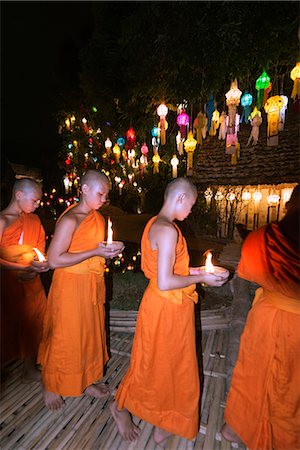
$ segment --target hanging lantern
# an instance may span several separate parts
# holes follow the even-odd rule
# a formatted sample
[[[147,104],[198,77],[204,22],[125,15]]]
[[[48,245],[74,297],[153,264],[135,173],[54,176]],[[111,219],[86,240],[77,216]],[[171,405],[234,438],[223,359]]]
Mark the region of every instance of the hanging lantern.
[[[170,162],[172,167],[172,178],[177,178],[177,167],[179,163],[179,159],[177,158],[176,154],[174,154]]]
[[[177,123],[180,128],[180,133],[183,139],[187,138],[186,137],[186,128],[189,124],[189,117],[184,110],[177,116]]]
[[[163,102],[157,109],[157,113],[160,118],[160,124],[159,129],[160,127],[160,133],[161,145],[165,145],[166,143],[166,133],[165,122],[165,118],[168,113],[168,108]]]
[[[280,196],[276,194],[272,194],[267,197],[267,201],[269,206],[277,206],[279,204],[280,200]]]
[[[221,115],[219,119],[219,134],[218,139],[220,140],[224,140],[226,139],[227,125],[227,116],[225,111],[222,111]]]
[[[227,194],[226,198],[229,202],[233,202],[235,199],[236,195],[232,192],[231,192]]]
[[[74,124],[76,120],[76,119],[74,115],[75,114],[73,114],[70,119],[71,123],[71,125],[75,125]]]
[[[128,129],[126,133],[127,143],[126,145],[128,149],[133,149],[133,148],[136,144],[136,136],[134,131],[132,127]]]
[[[220,191],[217,191],[214,198],[215,198],[216,202],[220,202],[222,201],[224,197],[223,193],[219,190]]]
[[[152,157],[152,160],[154,164],[153,170],[153,174],[158,173],[159,173],[159,163],[161,160],[161,159],[158,153],[156,154]]]
[[[113,153],[115,157],[117,164],[118,162],[119,164],[121,151],[119,145],[116,143],[113,148]]]
[[[253,98],[251,94],[246,91],[242,96],[241,99],[241,104],[243,107],[243,111],[240,119],[240,123],[242,123],[243,119],[248,125],[249,121],[249,117],[251,112],[251,108],[250,107],[252,104]]]
[[[153,127],[151,131],[152,136],[155,137],[159,137],[159,131],[160,133],[159,128],[160,127]]]
[[[186,153],[187,151],[187,175],[192,175],[193,173],[193,154],[195,150],[197,143],[193,136],[193,134],[190,130],[187,140],[184,142],[184,146]]]
[[[210,95],[208,103],[205,105],[205,109],[207,116],[207,121],[208,119],[207,126],[208,131],[210,131],[211,125],[211,121],[213,112],[215,109],[215,103],[214,99],[212,95]]]
[[[293,89],[291,94],[291,98],[294,100],[295,100],[300,97],[300,61],[299,61],[290,73],[290,76],[291,78],[294,82]]]
[[[67,118],[65,120],[65,125],[67,130],[70,130],[71,122],[70,124],[70,120],[71,119]]]
[[[128,165],[130,166],[134,166],[135,164],[135,151],[134,149],[130,149],[129,151],[128,149]]]
[[[238,106],[240,102],[240,98],[242,93],[238,88],[237,78],[231,84],[231,88],[225,95],[226,99],[226,103],[228,107],[227,127],[226,144],[226,154],[230,154],[230,155],[234,154],[236,160],[237,149],[239,148],[237,135],[239,127],[239,116],[236,111]]]
[[[83,117],[82,122],[85,126],[87,124],[87,120],[88,119],[84,118]]]
[[[179,130],[178,132],[175,139],[176,140],[176,144],[177,150],[179,154],[179,155],[183,155],[183,139],[181,138],[181,134]]]
[[[279,131],[283,131],[284,130],[285,118],[286,111],[288,103],[288,97],[284,95],[279,96],[282,98],[283,102],[283,104],[279,112],[279,122],[278,129]]]
[[[248,202],[251,198],[251,193],[247,191],[244,191],[242,195],[242,199],[244,202]]]
[[[125,141],[123,137],[121,137],[117,139],[117,142],[118,146],[122,149],[125,144]]]
[[[255,107],[250,116],[250,123],[252,128],[251,133],[248,140],[246,145],[249,146],[252,140],[252,145],[257,145],[258,140],[259,136],[259,128],[262,122],[261,112],[258,110],[256,106]]]
[[[219,126],[219,122],[220,114],[217,109],[215,109],[212,115],[211,124],[211,126],[209,134],[211,136],[215,136],[218,128]]]
[[[257,105],[258,109],[260,109],[263,103],[264,94],[264,90],[268,88],[270,84],[270,78],[266,72],[267,71],[263,71],[263,72],[260,76],[256,81],[255,87],[258,92],[257,97]]]
[[[281,96],[277,95],[269,98],[265,104],[264,108],[268,116],[267,142],[267,146],[277,146],[278,144],[279,111],[284,105],[284,101]]]
[[[108,137],[105,142],[105,148],[109,157],[110,154],[111,152],[112,143],[110,139]]]
[[[252,195],[252,197],[254,201],[255,202],[257,203],[261,201],[262,197],[262,193],[259,191],[255,191]]]

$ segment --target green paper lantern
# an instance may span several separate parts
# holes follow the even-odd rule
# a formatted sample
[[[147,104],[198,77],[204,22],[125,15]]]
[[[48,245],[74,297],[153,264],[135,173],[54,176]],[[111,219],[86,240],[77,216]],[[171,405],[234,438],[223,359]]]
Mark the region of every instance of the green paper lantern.
[[[265,89],[269,86],[270,82],[270,78],[267,74],[266,71],[263,71],[263,72],[260,76],[256,81],[255,87],[257,91],[264,89]]]

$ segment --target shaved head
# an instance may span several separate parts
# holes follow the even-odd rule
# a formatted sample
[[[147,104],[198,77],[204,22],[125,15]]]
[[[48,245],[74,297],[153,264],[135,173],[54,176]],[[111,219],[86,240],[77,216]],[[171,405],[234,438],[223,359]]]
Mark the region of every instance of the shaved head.
[[[196,197],[197,195],[197,191],[196,186],[187,178],[181,177],[173,180],[168,184],[165,191],[164,198],[165,200],[170,197],[172,197],[178,194],[184,193],[192,195]]]
[[[96,170],[89,170],[82,176],[81,181],[81,187],[85,184],[89,186],[93,185],[100,182],[101,184],[105,184],[109,186],[109,181],[106,175],[102,172],[100,172]]]
[[[41,185],[34,180],[29,178],[22,178],[15,181],[13,187],[13,194],[14,194],[19,191],[25,192],[32,191],[37,191],[42,192],[42,190]]]

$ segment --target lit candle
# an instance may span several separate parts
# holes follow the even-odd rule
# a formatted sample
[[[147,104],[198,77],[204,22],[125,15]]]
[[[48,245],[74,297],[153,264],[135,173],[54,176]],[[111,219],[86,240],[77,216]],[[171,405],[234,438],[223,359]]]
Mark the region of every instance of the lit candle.
[[[112,223],[109,217],[108,219],[108,225],[107,240],[107,244],[112,244],[113,240],[113,236]]]
[[[205,252],[204,255],[206,255],[206,259],[205,266],[201,266],[200,269],[203,270],[208,273],[213,273],[217,275],[223,273],[225,274],[228,270],[222,267],[218,266],[214,266],[212,262],[212,254],[209,250]]]
[[[42,252],[40,252],[37,248],[33,248],[33,249],[35,252],[38,258],[39,262],[43,262],[47,260],[46,259]]]

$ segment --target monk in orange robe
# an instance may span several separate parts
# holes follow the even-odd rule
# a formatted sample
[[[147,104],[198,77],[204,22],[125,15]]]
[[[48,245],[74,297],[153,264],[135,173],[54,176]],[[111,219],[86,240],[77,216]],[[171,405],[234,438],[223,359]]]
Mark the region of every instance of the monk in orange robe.
[[[275,222],[250,233],[244,242],[241,259],[238,268],[238,275],[261,286],[256,292],[252,308],[249,313],[241,341],[238,359],[234,371],[225,411],[225,424],[222,430],[223,437],[231,441],[242,440],[250,450],[293,450],[300,449],[300,283],[299,238],[300,190],[298,185],[294,190],[288,203],[285,217],[279,223]]]
[[[184,220],[189,214],[197,196],[196,187],[186,178],[178,178],[167,185],[163,206],[159,214],[148,222],[143,233],[141,245],[142,255],[142,269],[149,281],[139,309],[131,357],[130,366],[117,391],[114,402],[110,406],[111,412],[124,439],[131,441],[137,440],[139,429],[132,421],[130,413],[154,425],[154,441],[160,445],[171,434],[175,434],[191,440],[198,434],[198,407],[200,391],[195,335],[194,306],[198,299],[195,283],[204,282],[212,286],[220,286],[227,280],[229,273],[219,276],[189,266],[189,257],[186,242],[174,220]]]
[[[109,181],[104,174],[96,170],[90,170],[82,177],[80,202],[67,209],[60,217],[56,225],[54,235],[49,247],[48,254],[49,267],[55,269],[49,293],[42,340],[39,350],[38,360],[42,366],[42,377],[45,405],[52,410],[59,409],[64,403],[62,396],[80,396],[84,393],[97,398],[110,394],[107,385],[95,383],[103,377],[104,367],[108,359],[105,332],[105,291],[104,270],[105,258],[111,258],[118,255],[124,248],[123,243],[114,242],[109,245],[104,245],[105,225],[104,218],[96,211],[106,202],[109,191]]]
[[[33,248],[37,248],[41,252],[45,252],[45,233],[39,217],[33,213],[39,205],[42,194],[40,185],[31,179],[23,178],[14,182],[12,198],[8,206],[0,214],[0,254],[1,276],[1,364],[15,358],[24,359],[23,380],[28,382],[41,380],[40,373],[36,368],[36,356],[42,333],[43,320],[46,307],[46,295],[40,277],[38,273],[48,270],[48,265],[47,261],[40,263],[34,261],[37,256]]]

